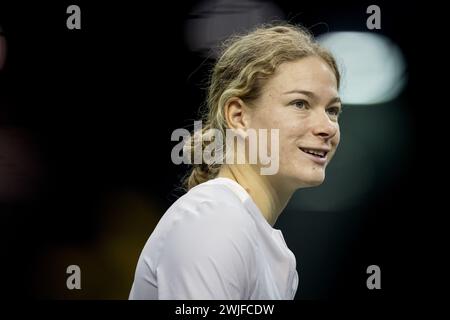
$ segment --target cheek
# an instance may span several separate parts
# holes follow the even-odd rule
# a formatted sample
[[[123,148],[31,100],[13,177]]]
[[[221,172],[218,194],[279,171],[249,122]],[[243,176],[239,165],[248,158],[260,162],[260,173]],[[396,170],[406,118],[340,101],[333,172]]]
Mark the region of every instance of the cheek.
[[[300,121],[294,121],[291,119],[286,119],[283,125],[280,125],[280,136],[284,136],[283,137],[285,141],[290,143],[295,142],[297,142],[301,140],[303,136],[307,134],[308,130],[306,125]]]
[[[331,161],[332,157],[333,159],[336,152],[336,151],[340,142],[340,132],[338,127],[338,130],[336,134],[332,139],[331,143],[332,149],[332,153],[330,155],[329,161]]]
[[[336,135],[333,138],[333,139],[332,143],[335,147],[336,149],[340,142],[340,129],[338,124]]]
[[[280,157],[280,161],[286,165],[291,166],[298,162],[292,160],[297,159],[299,150],[299,147],[304,135],[305,135],[306,131],[302,126],[296,125],[289,126],[284,126],[282,129],[281,127],[279,132],[280,140],[280,152],[279,150]]]
[[[273,129],[282,129],[285,125],[287,120],[288,120],[285,107],[278,104],[279,103],[270,99],[266,99],[252,111],[250,120],[251,120],[252,127],[258,128]]]

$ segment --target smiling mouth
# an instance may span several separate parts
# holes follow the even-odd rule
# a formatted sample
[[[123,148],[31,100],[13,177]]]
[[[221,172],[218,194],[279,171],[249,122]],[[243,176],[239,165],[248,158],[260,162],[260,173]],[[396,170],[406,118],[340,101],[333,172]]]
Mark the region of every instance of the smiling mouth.
[[[315,149],[303,148],[298,148],[301,150],[306,153],[311,155],[322,159],[326,159],[326,157],[328,153],[328,151],[324,150]]]

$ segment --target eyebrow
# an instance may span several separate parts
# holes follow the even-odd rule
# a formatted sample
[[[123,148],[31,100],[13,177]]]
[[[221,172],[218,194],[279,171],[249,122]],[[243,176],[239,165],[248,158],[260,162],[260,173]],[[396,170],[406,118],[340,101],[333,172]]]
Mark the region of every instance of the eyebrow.
[[[284,94],[288,94],[297,93],[303,94],[313,99],[317,99],[317,95],[314,93],[310,91],[304,90],[299,90],[295,89],[287,92],[282,93]],[[342,104],[340,97],[336,96],[330,100],[328,104],[331,104],[337,102]]]

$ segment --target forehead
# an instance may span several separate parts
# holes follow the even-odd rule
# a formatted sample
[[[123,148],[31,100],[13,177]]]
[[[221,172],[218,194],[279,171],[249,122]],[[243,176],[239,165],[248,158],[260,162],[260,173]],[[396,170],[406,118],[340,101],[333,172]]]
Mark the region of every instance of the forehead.
[[[266,89],[270,91],[274,91],[278,93],[294,90],[306,90],[319,93],[317,94],[328,94],[337,95],[337,81],[334,73],[325,61],[318,57],[307,57],[291,62],[285,62],[279,66],[274,74],[266,84]]]

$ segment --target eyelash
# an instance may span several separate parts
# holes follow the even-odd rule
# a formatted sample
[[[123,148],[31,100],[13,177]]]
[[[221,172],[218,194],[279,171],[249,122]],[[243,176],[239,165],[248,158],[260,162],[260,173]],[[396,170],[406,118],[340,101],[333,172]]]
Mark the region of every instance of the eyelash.
[[[342,111],[339,107],[331,107],[326,110],[333,110],[336,112],[332,115],[336,116],[339,116]]]
[[[309,106],[308,102],[304,100],[296,100],[290,103],[293,105],[294,105],[299,108],[297,105],[297,103],[303,103],[305,107],[306,106]]]
[[[302,108],[297,105],[298,103],[302,103],[303,105],[303,107],[309,107],[309,103],[305,100],[299,99],[301,100],[296,100],[292,102],[291,101],[291,105],[293,105],[297,107],[298,108]],[[338,117],[342,111],[341,108],[337,107],[331,107],[327,109],[327,111],[332,110],[335,112],[331,115]]]

